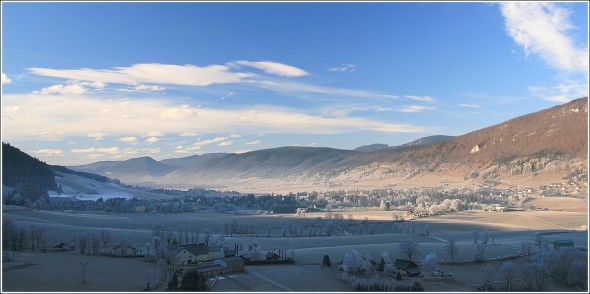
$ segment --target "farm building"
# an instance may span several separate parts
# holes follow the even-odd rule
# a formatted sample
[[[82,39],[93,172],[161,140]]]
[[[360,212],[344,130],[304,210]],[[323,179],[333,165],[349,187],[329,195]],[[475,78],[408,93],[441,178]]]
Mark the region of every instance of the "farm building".
[[[266,255],[265,254],[266,260],[272,261],[270,260],[275,261],[280,259],[280,257],[277,253],[269,251],[268,251]]]
[[[412,261],[410,260],[400,259],[396,259],[395,263],[394,264],[395,268],[395,272],[405,276],[415,277],[420,275],[421,271],[418,265]]]
[[[112,248],[111,253],[112,255],[129,256],[137,256],[139,252],[139,249],[135,246],[131,244],[124,242],[122,242],[122,243]]]
[[[219,265],[225,268],[228,273],[239,272],[243,272],[244,270],[244,259],[239,257],[233,256],[231,257],[227,257],[220,259],[215,260],[214,263],[215,265]]]
[[[219,250],[210,250],[210,248],[203,243],[196,244],[180,245],[178,251],[175,255],[176,265],[184,265],[206,261],[212,260],[225,257],[223,249]]]
[[[553,245],[554,249],[567,248],[573,248],[574,246],[574,242],[571,240],[555,240],[554,242],[553,240]]]

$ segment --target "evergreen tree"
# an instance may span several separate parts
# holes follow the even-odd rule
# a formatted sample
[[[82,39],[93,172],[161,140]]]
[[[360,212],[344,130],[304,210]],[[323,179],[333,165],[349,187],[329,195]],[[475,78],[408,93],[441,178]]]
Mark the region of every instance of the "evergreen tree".
[[[182,279],[180,287],[183,291],[207,291],[206,279],[198,271],[194,270],[189,270]]]
[[[176,273],[177,272],[175,272],[172,277],[168,284],[168,290],[174,290],[178,289],[178,286],[179,282],[178,277]]]

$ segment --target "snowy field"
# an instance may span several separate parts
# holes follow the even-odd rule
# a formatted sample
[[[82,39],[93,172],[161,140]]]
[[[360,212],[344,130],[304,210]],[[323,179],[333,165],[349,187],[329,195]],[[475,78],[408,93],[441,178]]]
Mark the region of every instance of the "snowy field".
[[[335,277],[340,273],[320,268],[324,254],[330,255],[333,265],[338,264],[348,250],[355,249],[364,256],[378,259],[384,251],[393,259],[403,257],[398,244],[410,239],[417,242],[422,257],[432,252],[444,260],[449,258],[445,251],[446,240],[452,237],[457,241],[458,251],[455,261],[471,260],[476,252],[471,232],[488,230],[494,244],[487,247],[486,258],[493,258],[519,252],[523,241],[533,242],[533,234],[538,232],[553,233],[544,236],[545,243],[560,239],[573,239],[577,248],[588,248],[588,235],[586,231],[573,231],[587,225],[587,214],[582,212],[560,211],[530,211],[508,212],[465,211],[452,214],[435,216],[416,220],[416,233],[396,233],[308,237],[284,237],[276,233],[269,237],[261,231],[260,237],[236,235],[224,238],[223,244],[231,248],[235,244],[258,244],[265,250],[293,248],[296,264],[290,265],[261,267],[249,266],[248,270],[296,291],[346,291],[348,287]],[[3,220],[11,219],[19,226],[27,228],[34,225],[45,228],[51,246],[70,240],[87,233],[98,234],[104,227],[110,231],[112,238],[110,245],[124,240],[140,246],[150,239],[152,226],[159,224],[173,230],[183,228],[202,230],[208,228],[213,233],[221,233],[224,224],[235,220],[240,223],[250,223],[279,228],[293,223],[306,224],[314,216],[310,215],[305,219],[287,215],[238,215],[204,211],[176,214],[138,213],[74,213],[39,211],[13,206],[3,206]],[[141,291],[145,285],[145,270],[154,264],[138,259],[121,259],[98,256],[81,256],[78,252],[55,253],[33,253],[26,251],[22,253],[15,253],[15,263],[3,263],[3,289],[10,291]],[[457,265],[442,265],[443,270],[455,273],[455,281],[448,283],[426,279],[423,284],[427,291],[470,291],[471,285],[477,278],[473,272],[478,270],[481,265],[461,264]],[[391,225],[391,212],[354,212],[354,219],[359,220],[367,216],[370,222],[381,222],[387,226]],[[228,280],[217,285],[221,291],[232,291],[227,289],[251,281],[265,282],[252,274],[245,273],[244,282]],[[79,263],[84,260],[90,262],[88,272],[93,279],[86,284],[81,284],[81,267]],[[325,283],[317,284],[309,282],[311,276],[324,276]],[[557,291],[576,291],[553,284],[547,288]],[[427,224],[430,228],[430,236],[420,233]],[[526,257],[515,260],[521,263],[526,262]],[[261,289],[273,289],[268,284]],[[233,291],[249,291],[243,288]],[[104,285],[110,279],[114,282]]]

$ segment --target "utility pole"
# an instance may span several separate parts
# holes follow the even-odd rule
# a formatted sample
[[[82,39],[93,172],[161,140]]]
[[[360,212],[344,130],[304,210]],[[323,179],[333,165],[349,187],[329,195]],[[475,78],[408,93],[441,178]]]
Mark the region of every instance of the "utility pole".
[[[80,262],[81,265],[83,270],[82,271],[82,283],[85,284],[86,282],[85,275],[86,269],[86,265],[87,267],[88,262]]]

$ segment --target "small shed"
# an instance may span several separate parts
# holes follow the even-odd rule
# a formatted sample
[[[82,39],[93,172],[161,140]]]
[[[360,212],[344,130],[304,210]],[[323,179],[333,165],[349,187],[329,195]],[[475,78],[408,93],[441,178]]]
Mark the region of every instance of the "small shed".
[[[421,271],[418,265],[412,261],[411,260],[401,259],[396,259],[394,265],[397,273],[399,273],[405,276],[415,277],[420,275]]]
[[[557,240],[553,241],[553,245],[554,249],[567,248],[572,248],[574,247],[574,243],[572,240],[566,239],[568,240]]]

